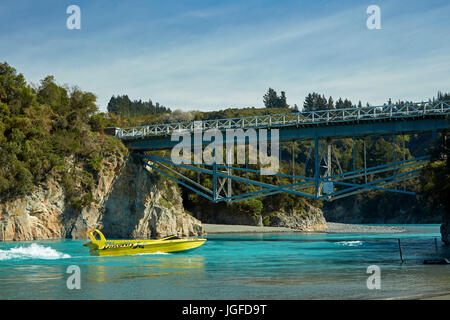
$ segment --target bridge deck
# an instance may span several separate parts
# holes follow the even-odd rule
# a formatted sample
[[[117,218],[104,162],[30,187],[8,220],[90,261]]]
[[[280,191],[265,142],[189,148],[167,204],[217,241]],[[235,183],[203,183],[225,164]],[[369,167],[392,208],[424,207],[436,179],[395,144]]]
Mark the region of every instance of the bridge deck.
[[[358,134],[374,134],[392,132],[414,131],[412,126],[417,125],[421,128],[416,131],[426,130],[424,131],[437,130],[450,127],[445,117],[450,114],[450,104],[442,101],[432,102],[408,103],[400,105],[377,106],[345,109],[338,109],[293,113],[210,120],[163,124],[158,124],[127,128],[120,128],[116,135],[125,142],[133,142],[129,145],[133,148],[136,144],[132,141],[147,140],[146,147],[151,149],[171,146],[170,140],[163,143],[171,134],[179,132],[194,132],[214,129],[224,131],[228,129],[255,129],[270,128],[291,129],[294,133],[283,130],[284,134],[279,133],[281,139],[312,137],[316,134],[323,136],[338,136]],[[303,129],[303,134],[298,133],[298,129]]]
[[[332,137],[339,138],[356,136],[357,137],[372,135],[408,134],[415,133],[444,130],[450,128],[450,120],[441,115],[429,116],[420,118],[404,119],[397,119],[397,121],[376,120],[368,121],[356,121],[336,123],[325,125],[321,124],[317,125],[308,124],[296,126],[291,126],[279,127],[279,137],[280,141],[300,139],[311,139],[316,136],[321,137]],[[128,148],[134,151],[139,151],[168,149],[173,147],[179,143],[179,140],[171,141],[170,135],[159,136],[146,136],[139,139],[128,140],[124,140]],[[202,140],[201,144],[208,144],[211,142],[206,142]],[[259,140],[259,132],[256,133]]]

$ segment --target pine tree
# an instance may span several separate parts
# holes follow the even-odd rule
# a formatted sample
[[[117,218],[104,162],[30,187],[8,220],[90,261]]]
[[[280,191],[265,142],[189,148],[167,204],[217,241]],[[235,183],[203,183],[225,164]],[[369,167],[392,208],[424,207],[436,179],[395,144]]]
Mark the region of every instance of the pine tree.
[[[275,90],[271,88],[269,88],[267,93],[263,98],[264,104],[266,108],[276,108],[278,104],[278,98],[277,94]]]
[[[336,108],[334,106],[334,102],[331,96],[330,96],[328,100],[327,105],[328,109],[332,109]]]
[[[167,108],[159,104],[158,102],[154,105],[150,98],[148,102],[144,102],[141,100],[137,100],[131,101],[127,95],[121,96],[112,96],[108,104],[107,109],[109,113],[120,115],[123,117],[138,117],[148,115],[154,115],[164,113],[171,112],[170,108]]]
[[[283,91],[281,91],[281,97],[279,99],[279,107],[282,108],[287,108],[290,106],[287,104],[285,92]]]
[[[278,97],[277,93],[274,89],[270,88],[269,88],[267,93],[263,96],[263,101],[266,108],[288,108],[289,106],[286,101],[286,96],[284,91],[281,91],[281,95],[282,96]]]
[[[337,108],[335,109],[340,109],[344,108],[344,100],[343,102],[342,98],[339,98],[336,102],[335,107]]]
[[[344,108],[352,108],[353,106],[353,105],[351,101],[352,100],[346,99],[345,98],[344,104]]]
[[[312,94],[308,94],[305,98],[304,104],[303,107],[304,111],[311,111],[324,110],[328,108],[328,102],[324,95],[321,96],[320,94],[313,92]]]

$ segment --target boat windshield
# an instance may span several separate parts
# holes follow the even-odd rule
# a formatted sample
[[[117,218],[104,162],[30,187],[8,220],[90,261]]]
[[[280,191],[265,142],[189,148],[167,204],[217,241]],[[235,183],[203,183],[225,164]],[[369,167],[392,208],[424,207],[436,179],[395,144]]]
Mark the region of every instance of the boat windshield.
[[[170,236],[168,237],[162,240],[164,240],[164,241],[168,240],[172,240],[181,239],[180,237],[176,236]]]

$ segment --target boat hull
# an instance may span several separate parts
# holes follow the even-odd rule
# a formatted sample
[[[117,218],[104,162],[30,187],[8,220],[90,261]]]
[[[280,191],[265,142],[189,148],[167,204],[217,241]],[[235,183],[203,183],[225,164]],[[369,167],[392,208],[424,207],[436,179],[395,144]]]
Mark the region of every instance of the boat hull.
[[[97,230],[94,231],[101,235],[100,240],[96,240],[91,231],[89,235],[93,241],[83,244],[90,249],[90,254],[94,256],[108,256],[131,255],[153,253],[169,253],[180,252],[197,248],[205,243],[206,239],[190,239],[188,238],[182,239],[175,237],[170,237],[154,240],[106,240],[103,235]]]

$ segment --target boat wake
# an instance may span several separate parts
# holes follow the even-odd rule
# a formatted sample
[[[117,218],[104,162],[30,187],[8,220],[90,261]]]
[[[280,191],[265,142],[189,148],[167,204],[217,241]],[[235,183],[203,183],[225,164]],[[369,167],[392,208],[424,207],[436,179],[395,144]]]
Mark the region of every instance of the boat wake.
[[[49,260],[60,259],[71,258],[71,256],[67,254],[59,252],[53,248],[33,243],[29,246],[22,246],[13,248],[6,250],[0,250],[0,261],[6,260],[17,259],[45,259]]]
[[[341,241],[336,243],[339,245],[348,246],[359,246],[363,245],[363,241]]]
[[[163,252],[154,252],[152,253],[138,253],[133,255],[168,255],[171,253]]]

